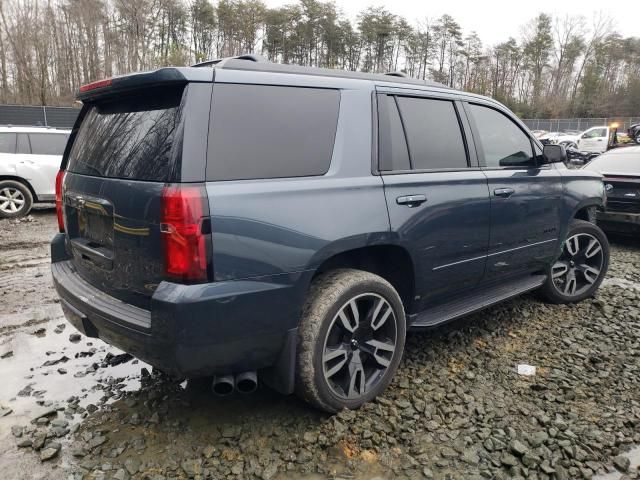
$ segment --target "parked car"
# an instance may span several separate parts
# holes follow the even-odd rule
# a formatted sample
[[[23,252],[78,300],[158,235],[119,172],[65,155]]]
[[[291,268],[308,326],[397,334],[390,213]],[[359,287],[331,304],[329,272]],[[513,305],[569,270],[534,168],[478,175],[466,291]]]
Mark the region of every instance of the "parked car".
[[[531,130],[531,132],[535,137],[539,139],[544,135],[548,133],[547,131],[543,130]]]
[[[599,153],[591,152],[582,152],[574,148],[570,147],[566,147],[566,151],[568,162],[565,164],[570,168],[580,168],[599,156]]]
[[[640,145],[640,123],[636,123],[638,124],[632,124],[627,130],[627,135],[635,141],[635,143]]]
[[[53,202],[55,198],[55,177],[60,168],[63,153],[70,131],[50,128],[5,126],[0,128],[0,218],[14,218],[23,216],[28,214],[33,204],[39,202]]]
[[[78,97],[84,104],[58,176],[57,192],[59,232],[52,241],[52,275],[67,319],[83,334],[106,341],[173,375],[190,378],[213,376],[212,389],[219,394],[254,391],[258,377],[281,393],[296,393],[317,407],[330,412],[362,406],[385,390],[401,360],[407,328],[429,328],[537,288],[553,303],[576,303],[594,294],[608,269],[608,240],[592,220],[605,201],[601,174],[564,168],[565,150],[558,145],[542,146],[515,115],[495,100],[410,78],[273,64],[253,55],[208,62],[197,68],[170,68],[104,80],[81,87]]]
[[[597,213],[597,222],[607,231],[627,233],[640,233],[640,146],[629,147],[612,150],[603,154],[585,166],[585,170],[596,172],[603,175],[607,197],[606,208]]]

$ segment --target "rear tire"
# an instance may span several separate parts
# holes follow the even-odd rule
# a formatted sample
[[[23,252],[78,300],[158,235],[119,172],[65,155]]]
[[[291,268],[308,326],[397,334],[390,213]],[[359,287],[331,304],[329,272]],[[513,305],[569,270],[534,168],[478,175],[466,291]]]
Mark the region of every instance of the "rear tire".
[[[547,301],[558,304],[577,303],[593,295],[604,279],[609,265],[609,244],[606,236],[597,225],[583,220],[574,220],[570,226],[561,256],[548,268],[546,281],[541,289],[541,293]]]
[[[403,353],[406,331],[406,321],[401,298],[389,282],[378,276],[368,272],[350,269],[338,269],[322,275],[313,281],[303,312],[299,328],[296,376],[296,394],[319,409],[333,413],[345,408],[354,409],[371,400],[384,391],[389,384],[397,368]]]
[[[640,145],[640,131],[638,132],[637,132],[634,139],[636,144]]]
[[[18,181],[10,180],[0,181],[0,218],[18,218],[26,215],[30,212],[33,202],[33,197],[28,187]]]

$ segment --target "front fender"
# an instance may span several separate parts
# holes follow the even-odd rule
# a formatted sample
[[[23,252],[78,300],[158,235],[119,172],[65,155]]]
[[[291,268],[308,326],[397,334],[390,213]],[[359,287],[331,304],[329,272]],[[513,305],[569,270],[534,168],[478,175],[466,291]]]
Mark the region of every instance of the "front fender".
[[[581,210],[592,208],[602,208],[606,203],[606,195],[602,175],[592,171],[579,169],[574,170],[566,169],[560,169],[563,183],[563,217],[559,232],[558,254],[560,253],[570,225]]]

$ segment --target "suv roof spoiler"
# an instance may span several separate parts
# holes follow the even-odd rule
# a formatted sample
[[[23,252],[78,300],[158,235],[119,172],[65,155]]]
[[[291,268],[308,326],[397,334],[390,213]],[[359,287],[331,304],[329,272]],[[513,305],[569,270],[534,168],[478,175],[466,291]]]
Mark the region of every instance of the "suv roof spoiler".
[[[165,67],[155,70],[114,77],[97,81],[81,86],[79,91],[76,95],[76,99],[84,102],[89,99],[93,99],[123,91],[143,88],[147,88],[162,85],[176,85],[185,84],[190,81],[203,82],[209,82],[213,79],[211,73],[204,70],[174,67]]]

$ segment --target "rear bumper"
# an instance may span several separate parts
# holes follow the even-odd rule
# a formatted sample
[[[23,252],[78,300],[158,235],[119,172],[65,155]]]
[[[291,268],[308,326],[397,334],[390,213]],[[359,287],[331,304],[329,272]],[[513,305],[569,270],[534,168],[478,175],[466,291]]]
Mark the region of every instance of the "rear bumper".
[[[52,274],[55,287],[60,297],[63,310],[69,322],[85,335],[99,338],[168,373],[183,377],[197,377],[218,374],[236,373],[249,370],[262,370],[261,377],[280,392],[289,393],[293,390],[293,375],[298,318],[304,297],[305,273],[275,275],[253,279],[194,285],[184,285],[162,281],[151,298],[151,310],[144,310],[111,297],[82,279],[75,270],[72,263],[61,255],[64,234],[57,234],[52,243]]]

